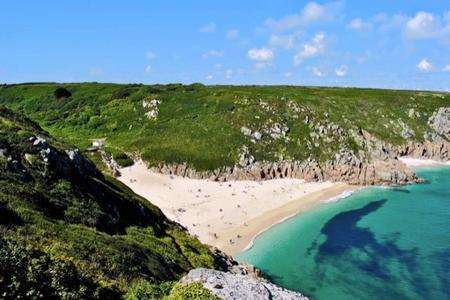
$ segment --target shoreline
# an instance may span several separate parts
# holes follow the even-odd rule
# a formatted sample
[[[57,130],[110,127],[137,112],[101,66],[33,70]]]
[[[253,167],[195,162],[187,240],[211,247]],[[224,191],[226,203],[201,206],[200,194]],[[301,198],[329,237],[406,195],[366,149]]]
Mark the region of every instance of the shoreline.
[[[433,167],[446,166],[450,166],[450,161],[445,162],[429,159],[423,159],[405,156],[397,158],[409,167],[415,168],[422,167]]]
[[[118,179],[138,194],[160,208],[168,218],[184,226],[203,243],[216,247],[230,255],[234,255],[251,246],[254,239],[268,229],[322,203],[330,202],[346,197],[348,193],[360,188],[343,183],[321,182],[308,182],[298,179],[288,178],[263,181],[239,181],[217,182],[201,179],[192,179],[156,173],[149,170],[142,161],[138,161],[132,166],[120,169],[121,175]]]
[[[235,255],[251,248],[256,238],[273,227],[322,204],[331,203],[347,197],[365,187],[338,182],[305,182],[304,180],[289,178],[260,181],[238,181],[216,182],[205,179],[192,179],[152,172],[142,161],[136,161],[133,166],[120,169],[121,175],[118,179],[125,184],[135,192],[159,207],[168,218],[186,227],[191,234],[195,236],[203,243],[216,247],[230,255]],[[450,162],[443,162],[426,159],[419,159],[408,157],[400,157],[399,160],[412,168],[450,166]]]
[[[224,237],[218,247],[223,251],[233,256],[237,254],[248,250],[252,248],[256,239],[262,234],[273,227],[312,209],[316,208],[320,205],[335,202],[348,197],[354,192],[365,187],[357,186],[353,186],[343,183],[339,183],[338,185],[318,191],[307,196],[301,197],[273,210],[264,213],[256,218],[249,221],[248,226],[244,227],[241,226],[223,233]],[[231,244],[226,242],[226,238],[234,238],[235,243]],[[237,234],[244,232],[240,239],[235,238]]]

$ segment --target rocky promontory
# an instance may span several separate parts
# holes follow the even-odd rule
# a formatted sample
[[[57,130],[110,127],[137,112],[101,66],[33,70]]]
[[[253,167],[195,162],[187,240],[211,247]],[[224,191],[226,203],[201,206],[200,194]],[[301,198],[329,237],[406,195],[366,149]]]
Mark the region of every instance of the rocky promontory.
[[[214,295],[221,299],[228,300],[242,299],[277,300],[306,300],[308,298],[299,293],[287,290],[271,283],[261,278],[245,275],[222,272],[215,270],[202,268],[198,268],[192,270],[180,280],[180,284],[185,284],[200,283]]]

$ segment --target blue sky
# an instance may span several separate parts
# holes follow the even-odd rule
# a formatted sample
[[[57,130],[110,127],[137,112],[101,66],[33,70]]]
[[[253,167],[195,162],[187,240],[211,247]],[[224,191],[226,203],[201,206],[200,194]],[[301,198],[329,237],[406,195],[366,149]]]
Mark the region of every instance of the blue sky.
[[[0,14],[0,83],[43,81],[76,82],[82,81],[159,83],[176,82],[202,82],[206,84],[281,84],[372,87],[415,89],[450,90],[450,1],[444,0],[310,1],[288,0],[220,1],[102,1],[4,1]]]

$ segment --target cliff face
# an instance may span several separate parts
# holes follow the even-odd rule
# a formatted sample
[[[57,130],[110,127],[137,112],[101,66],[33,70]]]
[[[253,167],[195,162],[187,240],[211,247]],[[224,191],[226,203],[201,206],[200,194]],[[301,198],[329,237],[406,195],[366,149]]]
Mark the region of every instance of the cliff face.
[[[298,161],[261,162],[255,160],[246,147],[241,150],[239,164],[234,166],[205,172],[199,172],[189,167],[185,164],[171,165],[161,164],[151,169],[160,173],[200,179],[208,179],[217,181],[240,180],[263,180],[281,178],[298,178],[310,181],[340,181],[358,185],[402,184],[418,182],[419,180],[411,169],[398,159],[398,157],[405,156],[422,159],[430,159],[440,161],[448,161],[450,145],[449,141],[450,135],[450,108],[443,107],[436,111],[429,120],[430,126],[435,132],[427,132],[423,142],[415,142],[411,141],[406,144],[398,146],[381,141],[362,129],[350,133],[354,138],[360,149],[356,155],[353,151],[344,150],[336,154],[333,159],[320,163],[314,160]]]
[[[91,149],[91,140],[101,140],[105,145],[103,158],[116,172],[118,165],[124,166],[131,163],[129,156],[139,157],[157,172],[214,180],[264,179],[294,177],[310,180],[323,180],[344,181],[356,184],[384,184],[413,182],[417,180],[412,172],[396,159],[400,156],[408,155],[420,158],[448,160],[450,93],[340,88],[318,88],[275,86],[248,86],[156,85],[152,86],[138,85],[86,84],[60,84],[7,85],[0,87],[0,103],[28,114],[56,136],[68,140],[82,150]],[[62,87],[68,91],[65,97],[55,97],[55,91]]]

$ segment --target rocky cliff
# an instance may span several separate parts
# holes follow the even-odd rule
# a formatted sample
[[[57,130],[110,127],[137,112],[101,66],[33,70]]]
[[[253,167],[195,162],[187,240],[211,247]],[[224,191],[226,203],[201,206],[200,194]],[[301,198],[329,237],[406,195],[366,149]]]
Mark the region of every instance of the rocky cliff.
[[[228,300],[241,299],[255,299],[267,300],[271,299],[276,300],[306,300],[308,298],[299,293],[289,291],[260,278],[247,275],[229,273],[203,268],[198,268],[191,271],[179,281],[183,284],[190,284],[199,282],[213,294],[222,299]]]
[[[403,145],[394,145],[381,141],[362,129],[350,133],[358,145],[359,149],[358,153],[345,149],[335,154],[334,158],[324,162],[319,162],[313,159],[302,161],[283,160],[275,162],[256,161],[246,146],[241,149],[239,163],[232,167],[223,168],[212,171],[200,172],[183,164],[163,164],[150,168],[155,172],[192,178],[203,179],[208,179],[216,181],[241,180],[263,180],[279,178],[298,178],[310,181],[341,181],[358,185],[379,185],[412,183],[420,181],[411,169],[397,158],[403,156],[441,161],[449,161],[450,139],[450,107],[441,107],[429,119],[429,126],[435,131],[424,133],[423,142],[409,142]],[[335,126],[330,128],[335,130],[337,134],[343,134],[339,126]],[[246,129],[245,134],[250,135],[254,138],[260,137]],[[283,135],[282,129],[279,134]],[[322,129],[318,131],[326,131]]]

